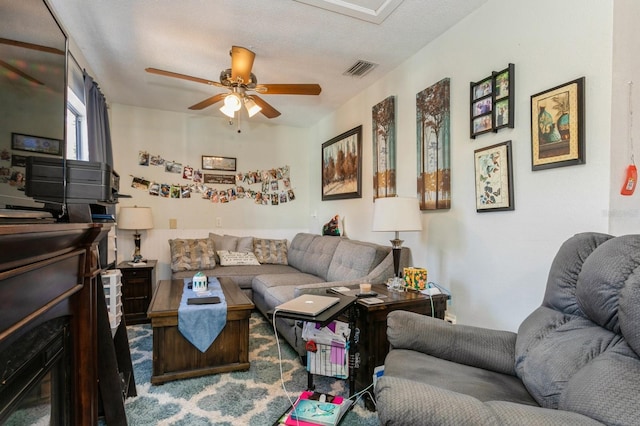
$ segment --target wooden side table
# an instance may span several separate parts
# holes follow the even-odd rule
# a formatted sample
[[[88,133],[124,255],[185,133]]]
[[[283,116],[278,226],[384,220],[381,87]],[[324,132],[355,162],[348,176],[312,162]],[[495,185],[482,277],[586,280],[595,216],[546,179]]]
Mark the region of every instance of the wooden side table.
[[[146,260],[146,266],[132,266],[126,261],[117,265],[117,269],[121,271],[122,275],[121,282],[123,310],[126,324],[128,325],[144,323],[148,323],[147,312],[153,293],[153,286],[155,282],[155,268],[158,260]]]
[[[385,358],[389,351],[389,343],[387,337],[387,316],[391,311],[402,310],[432,316],[432,300],[433,302],[433,316],[440,319],[444,319],[448,295],[437,295],[430,298],[418,292],[411,291],[407,292],[392,291],[383,285],[374,285],[371,290],[384,297],[384,303],[369,305],[359,299],[356,305],[358,310],[357,327],[360,331],[360,338],[357,346],[360,356],[360,364],[356,372],[356,389],[360,391],[372,384],[375,367],[383,365]]]

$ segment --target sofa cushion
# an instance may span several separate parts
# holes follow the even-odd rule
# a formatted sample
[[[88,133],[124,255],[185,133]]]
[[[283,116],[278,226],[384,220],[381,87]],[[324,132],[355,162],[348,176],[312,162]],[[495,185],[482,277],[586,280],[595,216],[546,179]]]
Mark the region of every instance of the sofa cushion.
[[[574,236],[563,243],[557,253],[552,263],[547,280],[547,285],[542,305],[549,307],[567,314],[582,314],[582,310],[578,305],[575,295],[578,276],[585,260],[599,245],[613,237],[609,235],[596,233],[581,233]]]
[[[309,245],[304,255],[301,263],[295,266],[297,268],[302,272],[308,273],[320,277],[326,281],[327,279],[329,266],[334,256],[337,247],[342,239],[340,237],[328,236],[317,236]]]
[[[209,238],[213,240],[216,251],[224,250],[229,251],[237,251],[238,237],[227,235],[220,235],[213,233],[209,233]]]
[[[216,261],[220,264],[220,259],[216,251],[222,250],[234,252],[253,252],[253,237],[241,237],[229,235],[221,235],[213,233],[209,233],[209,238],[213,241],[216,254]]]
[[[222,266],[209,270],[200,270],[208,276],[219,277],[229,277],[243,289],[250,289],[252,285],[252,280],[257,276],[263,274],[287,274],[300,273],[296,269],[286,265],[268,264],[261,264],[257,265]],[[193,271],[172,272],[172,279],[177,279],[190,278],[194,275]]]
[[[253,241],[253,252],[258,260],[262,264],[281,264],[288,265],[287,252],[287,240],[262,239],[254,238]]]
[[[291,285],[277,285],[270,288],[268,280],[260,282],[265,286],[259,285],[256,288],[256,280],[264,276],[259,276],[254,278],[252,286],[253,292],[261,294],[268,306],[273,308],[285,302],[294,298],[294,290],[295,286]],[[270,291],[264,291],[267,287]],[[299,275],[297,274],[285,274],[288,275]]]
[[[318,235],[306,233],[298,233],[292,240],[290,245],[288,249],[288,263],[292,266],[301,271],[301,266],[304,260],[304,256],[308,248],[311,243]]]
[[[340,241],[336,249],[330,264],[327,276],[327,281],[345,281],[360,278],[366,276],[372,268],[376,254],[376,249],[373,245],[358,243],[345,239]]]
[[[233,238],[237,238],[237,243],[235,251],[242,252],[253,252],[254,250],[254,238],[251,236],[247,237],[235,237]],[[225,235],[225,237],[231,237],[226,235]]]
[[[294,288],[299,285],[324,282],[322,279],[314,275],[297,272],[298,273],[274,274],[260,274],[253,279],[252,286],[253,290],[259,294],[263,294],[273,288],[281,286],[286,287],[291,287],[291,294],[293,299]]]
[[[216,264],[214,246],[213,241],[208,238],[203,239],[173,239],[169,240],[171,259],[171,267],[172,271],[195,271],[203,269],[210,269],[214,268]]]
[[[237,252],[224,250],[220,250],[217,252],[220,259],[220,265],[225,266],[253,265],[260,265],[260,264],[255,256],[252,252]]]
[[[512,375],[495,372],[467,365],[453,362],[416,351],[401,349],[395,349],[389,352],[385,360],[384,376],[401,378],[413,381],[428,383],[429,385],[472,396],[481,401],[490,401],[495,400],[508,401],[537,406],[537,404],[517,377]]]

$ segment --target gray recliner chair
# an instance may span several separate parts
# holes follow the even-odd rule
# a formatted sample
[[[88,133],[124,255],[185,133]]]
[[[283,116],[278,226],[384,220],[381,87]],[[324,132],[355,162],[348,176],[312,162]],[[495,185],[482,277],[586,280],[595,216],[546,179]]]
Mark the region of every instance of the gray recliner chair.
[[[640,235],[613,236],[596,233],[583,233],[570,238],[561,247],[552,264],[542,305],[524,320],[517,333],[485,329],[464,325],[454,325],[426,316],[400,311],[389,313],[387,331],[391,349],[386,359],[384,376],[378,380],[375,391],[380,422],[385,425],[632,425],[640,425]]]

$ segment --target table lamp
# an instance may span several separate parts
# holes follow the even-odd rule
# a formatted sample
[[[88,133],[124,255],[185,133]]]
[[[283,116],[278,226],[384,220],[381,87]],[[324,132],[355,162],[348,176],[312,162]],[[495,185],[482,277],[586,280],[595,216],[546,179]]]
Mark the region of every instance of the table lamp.
[[[147,207],[135,207],[121,207],[117,219],[117,225],[118,229],[127,230],[135,230],[134,239],[135,245],[135,249],[133,257],[133,262],[143,260],[140,251],[141,240],[139,230],[153,229],[153,220],[151,208]]]
[[[399,232],[403,231],[418,231],[422,230],[422,226],[419,205],[417,198],[403,197],[386,197],[384,198],[377,198],[374,203],[373,224],[373,231],[378,232],[395,232],[395,238],[391,240],[393,253],[394,269],[395,277],[392,288],[401,287],[399,273],[400,257],[403,240],[399,240]]]

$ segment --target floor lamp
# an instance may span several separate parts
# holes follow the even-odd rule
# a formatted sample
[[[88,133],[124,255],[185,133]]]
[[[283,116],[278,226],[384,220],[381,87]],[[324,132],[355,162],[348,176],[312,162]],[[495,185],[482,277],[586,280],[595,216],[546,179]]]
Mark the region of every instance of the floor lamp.
[[[399,270],[401,251],[403,240],[399,240],[399,232],[412,231],[422,231],[422,225],[419,204],[417,198],[403,197],[386,197],[376,199],[374,204],[373,225],[373,231],[380,232],[395,232],[395,238],[390,241],[392,244],[394,267],[394,278],[391,282],[390,288],[398,289],[403,287],[403,285]]]
[[[134,238],[135,248],[133,256],[133,262],[140,262],[143,258],[140,251],[141,240],[139,230],[153,229],[153,220],[151,208],[147,207],[135,207],[121,207],[117,217],[117,228],[123,230],[135,230]]]

